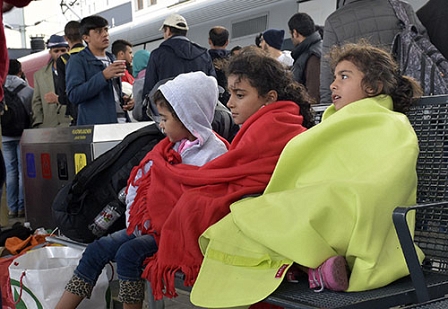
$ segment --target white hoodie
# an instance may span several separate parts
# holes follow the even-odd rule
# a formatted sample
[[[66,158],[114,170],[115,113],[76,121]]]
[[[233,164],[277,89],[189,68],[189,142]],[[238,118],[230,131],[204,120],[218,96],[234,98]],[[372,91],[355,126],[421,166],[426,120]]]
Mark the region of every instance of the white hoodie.
[[[175,78],[158,87],[166,99],[173,108],[179,119],[190,132],[196,137],[198,142],[186,149],[181,153],[182,163],[191,165],[200,166],[227,152],[227,146],[213,133],[211,125],[218,100],[218,87],[216,79],[198,71],[179,75]],[[129,214],[129,210],[132,205],[136,194],[137,188],[130,185],[128,191],[126,198],[126,224],[128,224]],[[146,174],[152,165],[152,160],[144,168]],[[141,178],[143,171],[140,170],[136,173],[136,178]],[[177,151],[181,141],[179,141],[172,147]],[[140,231],[133,232],[138,236]],[[149,221],[146,227],[149,228]]]

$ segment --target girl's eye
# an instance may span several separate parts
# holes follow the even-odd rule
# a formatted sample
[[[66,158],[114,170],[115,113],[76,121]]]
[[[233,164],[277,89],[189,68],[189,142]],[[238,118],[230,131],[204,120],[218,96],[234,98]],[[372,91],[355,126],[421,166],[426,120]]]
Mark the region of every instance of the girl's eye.
[[[346,79],[349,77],[347,75],[343,74],[341,75],[341,79]]]

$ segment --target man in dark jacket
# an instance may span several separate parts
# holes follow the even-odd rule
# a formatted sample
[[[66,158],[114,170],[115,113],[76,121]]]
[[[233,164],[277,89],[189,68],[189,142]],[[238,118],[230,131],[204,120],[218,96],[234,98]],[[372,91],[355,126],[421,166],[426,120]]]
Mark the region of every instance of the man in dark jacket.
[[[77,106],[71,103],[68,99],[66,91],[66,66],[70,56],[76,54],[85,48],[82,39],[81,35],[79,31],[80,26],[80,22],[74,20],[69,22],[65,25],[64,32],[64,37],[68,43],[70,48],[69,52],[60,56],[56,62],[56,66],[58,74],[55,83],[55,91],[59,98],[59,104],[67,106],[66,111],[66,115],[70,117],[72,126],[76,125],[77,121]]]
[[[210,48],[208,51],[211,57],[215,70],[217,78],[218,86],[220,86],[220,102],[226,105],[230,95],[227,90],[227,79],[224,70],[226,65],[229,60],[230,56],[230,51],[226,49],[229,42],[229,34],[228,30],[224,27],[220,26],[215,26],[209,30],[209,37],[208,41]]]
[[[321,103],[332,103],[330,85],[333,80],[333,75],[328,60],[325,56],[333,45],[340,45],[347,42],[357,43],[361,38],[367,39],[373,45],[378,46],[387,50],[391,50],[394,37],[402,29],[400,22],[396,16],[392,7],[388,0],[344,0],[341,7],[334,12],[326,19],[324,28],[323,43],[320,77],[320,93]],[[403,1],[406,11],[411,22],[416,26],[419,33],[426,35],[426,30],[417,17],[411,5],[405,1]]]
[[[309,94],[314,98],[316,103],[319,103],[319,92],[320,78],[319,74],[320,68],[320,62],[322,47],[322,39],[316,28],[313,20],[308,14],[299,12],[295,14],[289,19],[288,24],[291,36],[291,40],[294,46],[291,54],[294,60],[292,71],[293,71],[294,79],[305,86]]]
[[[156,49],[151,52],[151,56],[146,70],[145,81],[143,89],[143,98],[147,95],[158,81],[167,78],[174,77],[182,73],[186,73],[194,71],[201,71],[210,76],[216,77],[215,70],[210,56],[206,48],[190,41],[186,36],[187,31],[189,28],[185,19],[180,14],[173,14],[166,18],[160,30],[163,31],[165,41]]]

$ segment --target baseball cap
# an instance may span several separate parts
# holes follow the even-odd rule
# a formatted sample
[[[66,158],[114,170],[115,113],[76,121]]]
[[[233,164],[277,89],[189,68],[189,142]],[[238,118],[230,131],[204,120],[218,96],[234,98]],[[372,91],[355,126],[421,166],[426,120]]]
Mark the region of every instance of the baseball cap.
[[[199,274],[193,286],[190,297],[191,302],[197,306],[207,308],[215,308],[234,307],[250,305],[261,301],[277,289],[293,262],[288,259],[265,247],[261,250],[257,250],[261,245],[247,237],[241,237],[241,231],[233,222],[232,214],[229,214],[204,232],[199,241],[204,257]],[[235,239],[240,240],[235,243]]]
[[[159,30],[162,31],[164,26],[168,26],[176,28],[182,30],[189,30],[189,29],[188,25],[184,17],[178,14],[172,14],[166,18]]]

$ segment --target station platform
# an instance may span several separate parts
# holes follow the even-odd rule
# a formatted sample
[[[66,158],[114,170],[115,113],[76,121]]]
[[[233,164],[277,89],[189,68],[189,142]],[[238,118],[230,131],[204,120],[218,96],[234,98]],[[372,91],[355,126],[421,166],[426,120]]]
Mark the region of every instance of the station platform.
[[[183,291],[178,290],[179,297],[172,299],[164,299],[164,308],[151,308],[146,300],[144,301],[143,309],[184,309],[201,308],[195,306],[191,303],[189,298],[189,294]],[[117,301],[118,289],[118,280],[113,280],[110,284],[113,300],[113,305],[112,309],[122,309],[123,305]],[[14,223],[19,222],[23,224],[26,222],[25,218],[18,218],[8,219],[6,212],[6,218],[4,217],[2,221],[3,222],[1,226],[3,228],[10,228]]]

